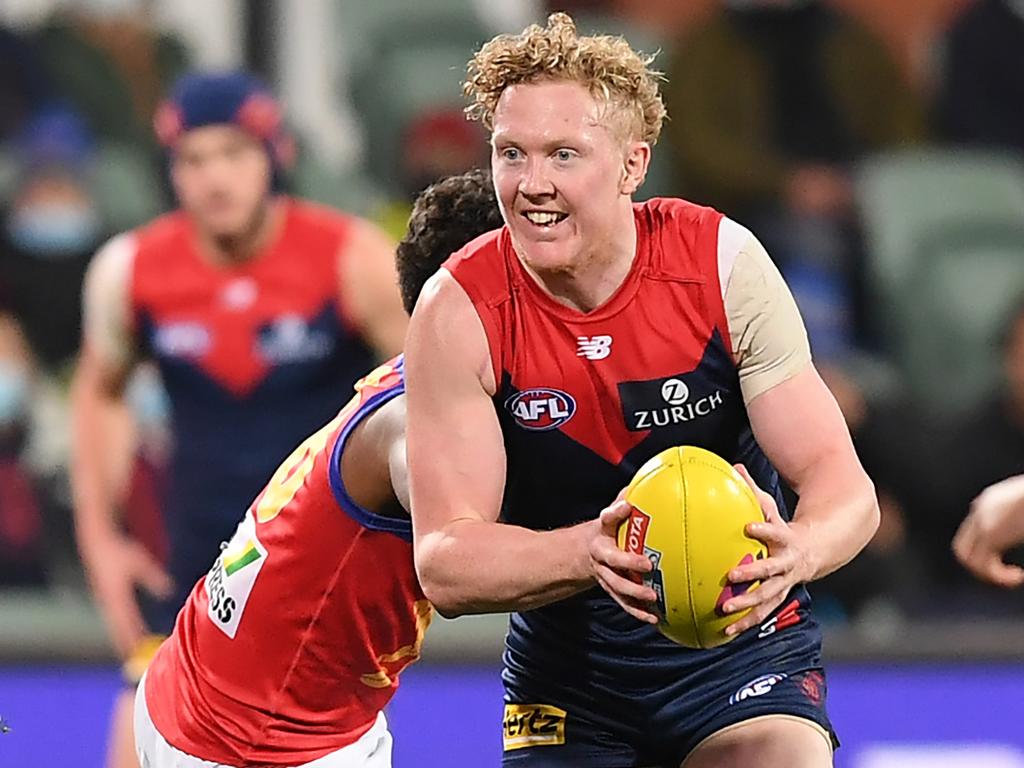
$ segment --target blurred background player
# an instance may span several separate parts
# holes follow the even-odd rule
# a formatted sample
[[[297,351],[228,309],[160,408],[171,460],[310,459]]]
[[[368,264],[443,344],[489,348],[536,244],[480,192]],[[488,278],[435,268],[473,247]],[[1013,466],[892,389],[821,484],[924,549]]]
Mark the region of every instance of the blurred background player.
[[[140,764],[156,768],[221,765],[295,766],[316,761],[317,766],[391,766],[391,739],[382,710],[398,686],[398,672],[416,659],[433,611],[418,586],[413,565],[405,450],[403,361],[399,355],[357,383],[355,396],[333,420],[294,449],[244,516],[242,523],[203,581],[192,591],[173,633],[156,654],[136,697],[135,728]],[[406,236],[397,248],[400,285],[406,309],[411,312],[422,286],[450,254],[475,237],[502,224],[488,173],[476,171],[447,179],[425,190],[415,202]],[[288,595],[288,610],[281,609],[281,595]]]
[[[250,503],[283,454],[334,414],[357,376],[375,359],[399,351],[406,322],[395,283],[392,242],[366,221],[277,194],[279,179],[290,160],[291,146],[278,103],[262,84],[246,73],[184,76],[155,114],[155,133],[166,151],[179,210],[111,240],[97,254],[86,275],[83,348],[72,387],[74,445],[72,470],[78,543],[87,574],[117,652],[127,661],[126,674],[136,680],[160,636],[169,633],[183,599],[236,526],[238,511]],[[118,421],[128,376],[139,359],[156,361],[169,396],[173,445],[163,510],[168,530],[169,557],[166,572],[142,546],[122,533],[115,514],[119,464],[130,451],[124,444],[129,433]],[[122,735],[112,744],[111,765],[130,765],[130,695],[124,695],[115,716]]]
[[[765,250],[748,230],[712,209],[668,197],[634,205],[665,115],[651,63],[621,38],[578,36],[572,18],[554,13],[544,27],[492,39],[471,60],[465,89],[474,115],[492,131],[492,173],[506,226],[457,252],[427,287],[412,319],[407,345],[408,441],[417,569],[425,593],[443,615],[513,610],[504,658],[504,765],[531,766],[759,766],[815,767],[831,765],[832,745],[818,630],[803,583],[820,578],[851,560],[875,533],[879,515],[873,487],[857,458],[839,408],[812,365],[804,328],[791,296]],[[769,558],[730,571],[731,582],[762,580],[757,589],[723,603],[725,613],[753,609],[727,629],[734,642],[710,651],[685,650],[656,632],[652,590],[627,577],[652,568],[648,557],[619,551],[614,535],[630,509],[621,501],[602,512],[646,460],[670,445],[700,445],[746,466],[758,487],[767,522],[748,526],[749,534],[768,543]],[[801,496],[792,516],[780,499],[779,472]],[[766,678],[765,689],[731,704],[730,695]]]

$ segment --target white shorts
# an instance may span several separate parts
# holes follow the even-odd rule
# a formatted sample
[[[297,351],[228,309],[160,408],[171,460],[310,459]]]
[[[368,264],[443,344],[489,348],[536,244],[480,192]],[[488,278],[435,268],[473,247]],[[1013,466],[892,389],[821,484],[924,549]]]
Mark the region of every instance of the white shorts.
[[[138,687],[135,701],[134,718],[135,746],[141,768],[237,768],[207,761],[187,754],[170,745],[157,730],[150,717],[145,700],[143,680]],[[391,768],[392,740],[384,714],[380,712],[373,726],[355,742],[341,749],[295,768]]]

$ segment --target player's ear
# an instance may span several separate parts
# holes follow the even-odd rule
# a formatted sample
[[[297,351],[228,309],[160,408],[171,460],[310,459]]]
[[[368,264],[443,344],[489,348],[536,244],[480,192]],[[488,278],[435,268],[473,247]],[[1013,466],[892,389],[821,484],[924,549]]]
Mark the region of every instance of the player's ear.
[[[620,185],[620,193],[626,195],[632,195],[640,188],[646,176],[651,156],[651,148],[649,143],[641,141],[628,142],[625,148],[622,179]]]

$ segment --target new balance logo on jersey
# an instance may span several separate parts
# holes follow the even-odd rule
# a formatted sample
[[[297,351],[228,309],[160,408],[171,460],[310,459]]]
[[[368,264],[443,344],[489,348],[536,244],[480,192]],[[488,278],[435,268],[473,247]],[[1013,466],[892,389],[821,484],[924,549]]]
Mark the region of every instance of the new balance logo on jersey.
[[[577,356],[584,357],[589,360],[601,360],[607,358],[610,354],[613,338],[609,335],[598,335],[590,337],[583,336],[577,337],[578,344],[577,351]]]

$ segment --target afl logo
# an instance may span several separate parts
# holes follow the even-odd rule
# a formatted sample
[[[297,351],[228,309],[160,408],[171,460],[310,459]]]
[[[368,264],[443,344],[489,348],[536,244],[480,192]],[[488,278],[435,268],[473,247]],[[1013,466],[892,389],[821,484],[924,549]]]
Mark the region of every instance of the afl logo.
[[[546,388],[536,388],[523,391],[513,395],[506,400],[505,406],[520,427],[533,431],[546,431],[556,429],[571,419],[576,409],[575,400],[568,394],[558,390]]]

